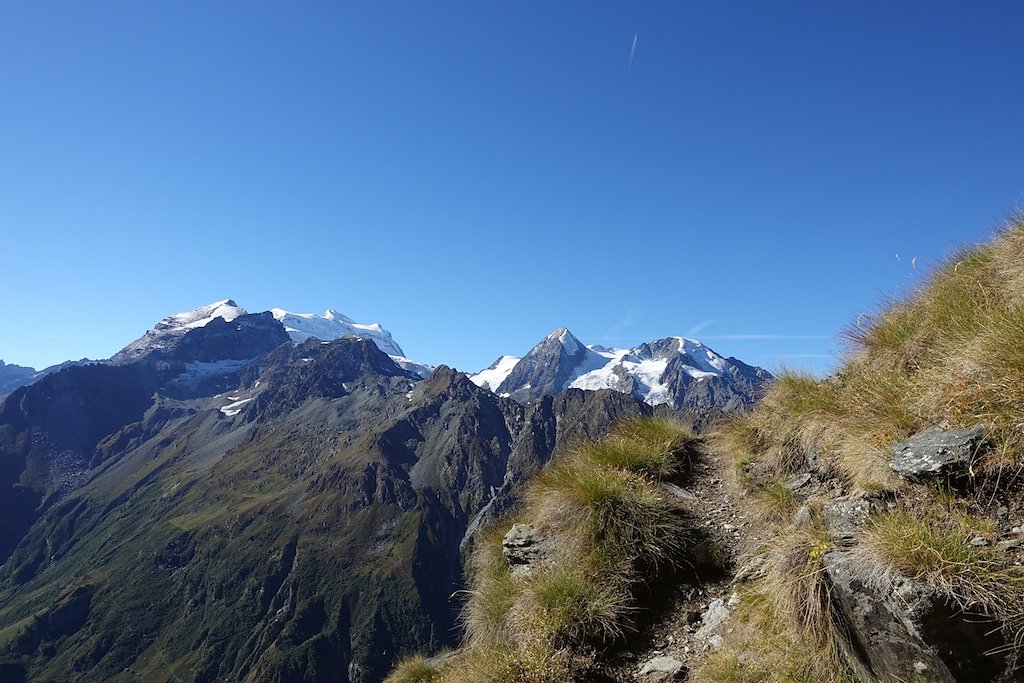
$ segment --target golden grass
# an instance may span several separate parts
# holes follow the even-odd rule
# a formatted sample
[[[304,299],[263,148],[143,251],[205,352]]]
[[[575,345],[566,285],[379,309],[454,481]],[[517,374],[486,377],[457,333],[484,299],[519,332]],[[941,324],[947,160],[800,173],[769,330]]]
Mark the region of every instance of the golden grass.
[[[985,506],[972,500],[972,489],[993,497],[1010,482],[1019,482],[1024,455],[1024,215],[1017,215],[989,244],[956,252],[903,299],[885,301],[876,313],[863,316],[844,333],[850,345],[842,368],[823,381],[802,373],[783,371],[754,411],[722,425],[708,440],[712,451],[735,464],[741,485],[751,493],[778,534],[766,546],[768,574],[753,587],[755,597],[745,609],[749,623],[759,625],[707,660],[693,676],[696,681],[715,682],[839,680],[806,660],[838,661],[843,634],[834,627],[827,593],[820,578],[820,558],[830,547],[819,520],[795,527],[789,525],[798,501],[781,483],[816,460],[843,491],[886,492],[902,502],[899,508],[874,516],[856,552],[883,572],[894,572],[926,582],[963,607],[1016,629],[1024,619],[1024,569],[1013,565],[1013,556],[991,545],[971,544],[972,538],[994,538],[996,519],[979,514]],[[958,427],[984,426],[992,448],[971,472],[981,486],[963,491],[928,491],[897,479],[889,466],[891,445],[930,425]]]
[[[1010,619],[1024,610],[1024,568],[1014,565],[1012,556],[1001,549],[990,545],[974,545],[970,542],[992,532],[995,523],[989,518],[977,518],[954,509],[941,512],[932,507],[926,515],[908,508],[874,516],[863,537],[860,553],[887,569],[926,582],[953,600],[963,609],[986,614],[1000,620]]]
[[[685,461],[683,451],[693,449],[697,440],[691,430],[676,421],[664,418],[634,418],[619,422],[612,433],[600,441],[584,445],[579,448],[586,456],[602,466],[622,469],[651,476],[658,479],[667,478],[675,474]]]
[[[384,683],[432,683],[437,678],[438,670],[422,656],[413,656],[400,662],[386,679]]]
[[[788,527],[773,537],[763,550],[766,555],[766,575],[752,585],[745,587],[726,646],[700,662],[690,678],[697,683],[790,683],[795,681],[821,683],[852,683],[841,653],[842,633],[834,615],[830,592],[823,571],[823,558],[831,549],[831,540],[817,505],[812,505],[809,514],[801,524]]]

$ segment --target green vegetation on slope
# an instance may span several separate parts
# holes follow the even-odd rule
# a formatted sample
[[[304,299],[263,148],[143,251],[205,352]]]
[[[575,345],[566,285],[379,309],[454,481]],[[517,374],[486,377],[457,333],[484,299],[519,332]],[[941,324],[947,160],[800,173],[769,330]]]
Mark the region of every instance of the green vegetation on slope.
[[[934,272],[920,288],[904,299],[888,301],[876,314],[862,317],[846,332],[852,346],[840,371],[822,381],[798,372],[783,372],[753,412],[726,423],[712,439],[715,452],[734,463],[740,484],[755,495],[764,518],[775,525],[776,536],[759,553],[764,558],[763,577],[749,585],[740,621],[755,627],[738,629],[727,648],[709,657],[693,678],[704,683],[848,680],[841,653],[852,651],[835,619],[835,607],[824,580],[822,558],[835,547],[835,539],[820,527],[821,498],[860,494],[886,503],[858,535],[855,556],[882,576],[889,572],[924,582],[960,608],[1007,631],[1011,643],[1024,609],[1024,571],[1004,549],[992,547],[986,539],[998,526],[997,509],[1019,511],[1019,476],[1024,457],[1024,220],[1018,216],[988,245],[958,252]],[[891,445],[936,424],[946,428],[983,427],[990,447],[972,467],[967,482],[927,486],[907,484],[889,468]],[[813,466],[825,474],[832,488],[802,501],[784,482]]]
[[[581,445],[554,462],[529,483],[523,509],[509,522],[481,535],[472,558],[469,597],[464,611],[465,645],[450,658],[434,667],[419,657],[402,662],[389,679],[389,683],[410,683],[414,681],[464,682],[565,681],[577,679],[593,667],[602,647],[622,637],[631,627],[638,608],[637,592],[642,582],[679,559],[693,533],[676,500],[658,482],[683,468],[694,451],[696,440],[688,430],[669,420],[639,419],[620,422],[604,440]],[[543,541],[543,559],[527,573],[513,574],[503,553],[502,539],[512,521],[529,522]]]

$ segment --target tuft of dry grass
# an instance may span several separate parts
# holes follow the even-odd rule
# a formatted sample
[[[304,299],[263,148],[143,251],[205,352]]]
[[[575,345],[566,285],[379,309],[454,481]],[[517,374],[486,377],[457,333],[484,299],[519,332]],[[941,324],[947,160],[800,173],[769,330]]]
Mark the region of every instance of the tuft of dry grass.
[[[602,466],[622,469],[660,479],[666,479],[677,473],[697,444],[697,439],[690,429],[675,421],[665,418],[634,418],[619,422],[607,437],[597,442],[583,445],[579,448],[585,456]]]
[[[766,576],[744,589],[740,606],[734,618],[735,625],[725,647],[705,658],[690,676],[697,683],[790,683],[794,681],[821,683],[853,683],[843,659],[841,647],[843,635],[836,619],[822,565],[825,554],[831,550],[831,540],[818,508],[815,504],[803,523],[788,527],[772,539],[766,549]]]
[[[437,677],[439,671],[422,656],[414,656],[404,660],[399,663],[385,681],[385,683],[433,683]]]
[[[940,512],[933,507],[927,514],[905,509],[875,516],[865,532],[859,552],[880,566],[881,571],[893,571],[926,582],[950,598],[965,610],[988,615],[1001,621],[1012,619],[1024,610],[1024,568],[1014,565],[1011,556],[1001,549],[986,545],[974,545],[971,541],[976,538],[982,538],[994,528],[993,519],[973,517],[955,508]]]
[[[566,550],[583,547],[576,554],[585,555],[595,567],[619,568],[660,565],[678,556],[688,539],[688,522],[680,513],[677,501],[649,479],[625,470],[595,466],[583,458],[567,458],[548,468],[535,479],[527,494],[528,507],[534,511],[534,517],[563,539]]]

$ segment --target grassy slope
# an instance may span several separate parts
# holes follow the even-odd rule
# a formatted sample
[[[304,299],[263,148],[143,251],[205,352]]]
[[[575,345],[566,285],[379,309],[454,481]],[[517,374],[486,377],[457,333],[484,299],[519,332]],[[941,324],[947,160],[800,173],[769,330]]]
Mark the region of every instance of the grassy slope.
[[[537,681],[565,681],[584,676],[597,663],[602,647],[620,638],[630,628],[637,609],[637,592],[644,581],[679,559],[692,535],[690,524],[671,495],[657,484],[685,466],[696,444],[691,432],[664,418],[623,421],[601,442],[583,444],[556,461],[528,484],[525,504],[515,517],[482,536],[473,555],[469,596],[464,614],[465,645],[438,667],[418,656],[403,661],[388,680],[392,683],[436,681],[445,683]],[[547,549],[546,563],[524,576],[512,576],[502,550],[502,535],[515,520],[534,525]]]
[[[12,572],[45,556],[48,566],[25,584],[6,576],[0,621],[14,625],[0,633],[0,644],[14,652],[43,652],[44,657],[26,660],[36,680],[63,680],[68,671],[83,680],[208,680],[228,674],[238,680],[334,680],[350,661],[379,666],[367,643],[382,630],[406,634],[405,646],[437,647],[446,637],[432,632],[428,613],[447,612],[447,595],[433,596],[429,605],[422,585],[422,558],[435,556],[420,546],[432,546],[439,529],[429,510],[409,491],[410,504],[404,508],[359,499],[367,452],[360,448],[336,452],[325,466],[314,449],[307,454],[289,446],[289,442],[314,443],[284,428],[232,451],[209,468],[195,471],[173,444],[111,491],[87,489],[66,501],[34,527],[9,565]],[[93,590],[88,623],[71,635],[63,635],[37,622],[79,586]]]
[[[875,515],[860,538],[859,555],[882,571],[893,570],[929,583],[961,605],[1004,624],[1012,637],[1024,608],[1024,574],[1006,551],[968,542],[998,529],[998,508],[1017,510],[1024,438],[1024,219],[1016,218],[988,245],[955,253],[906,299],[889,301],[874,315],[863,317],[845,332],[851,347],[841,370],[825,380],[794,372],[781,374],[754,412],[722,427],[714,441],[718,454],[733,460],[741,485],[755,495],[765,520],[776,525],[776,539],[761,551],[767,559],[767,576],[749,586],[738,632],[728,648],[710,658],[693,678],[708,683],[851,680],[843,662],[842,632],[835,627],[821,576],[821,562],[832,542],[820,519],[820,499],[801,500],[782,483],[808,468],[808,460],[817,459],[837,487],[827,495],[864,494],[891,502],[889,512]],[[983,426],[993,448],[974,466],[969,484],[963,489],[916,486],[899,480],[888,466],[890,445],[932,424],[953,428]],[[792,524],[794,512],[804,503],[811,514]]]

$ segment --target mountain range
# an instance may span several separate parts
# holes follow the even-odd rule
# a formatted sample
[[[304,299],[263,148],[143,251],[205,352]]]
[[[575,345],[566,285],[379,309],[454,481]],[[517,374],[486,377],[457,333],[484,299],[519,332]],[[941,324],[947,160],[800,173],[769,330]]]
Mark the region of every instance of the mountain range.
[[[566,330],[556,330],[522,358],[506,358],[471,378],[444,365],[433,368],[409,359],[387,330],[328,311],[322,316],[274,310],[250,314],[228,299],[165,318],[106,361],[77,364],[37,376],[23,369],[10,374],[32,382],[16,388],[0,404],[0,653],[0,672],[10,680],[379,681],[400,653],[454,645],[463,554],[476,531],[515,505],[519,483],[572,443],[596,438],[622,417],[660,413],[702,430],[723,411],[748,406],[769,375],[689,340],[674,337],[623,350],[584,345]]]

